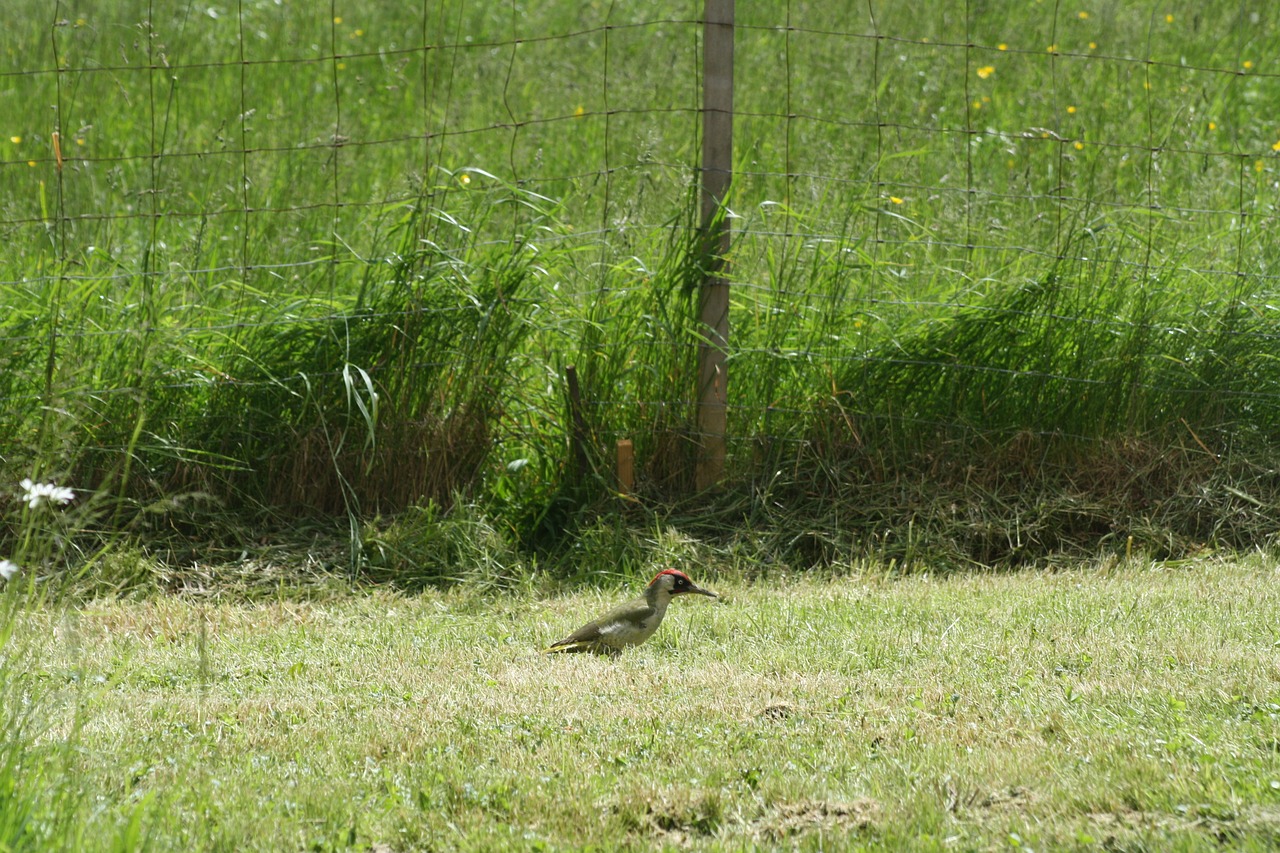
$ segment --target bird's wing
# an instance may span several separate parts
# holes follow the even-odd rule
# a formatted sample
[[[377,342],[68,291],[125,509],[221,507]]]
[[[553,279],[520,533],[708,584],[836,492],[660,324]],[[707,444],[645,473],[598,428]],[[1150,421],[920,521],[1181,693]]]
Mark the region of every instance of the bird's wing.
[[[586,624],[565,638],[552,644],[551,648],[573,645],[581,643],[591,643],[599,640],[602,635],[599,621],[594,621]]]

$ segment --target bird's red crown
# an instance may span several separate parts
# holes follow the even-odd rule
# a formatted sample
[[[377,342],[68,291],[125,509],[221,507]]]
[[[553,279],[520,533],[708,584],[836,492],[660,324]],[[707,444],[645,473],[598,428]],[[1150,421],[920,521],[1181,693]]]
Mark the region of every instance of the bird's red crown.
[[[677,578],[682,578],[691,583],[692,582],[685,573],[675,569],[668,568],[661,571],[651,580],[650,585],[651,586],[659,580],[662,576],[667,575],[673,576]]]

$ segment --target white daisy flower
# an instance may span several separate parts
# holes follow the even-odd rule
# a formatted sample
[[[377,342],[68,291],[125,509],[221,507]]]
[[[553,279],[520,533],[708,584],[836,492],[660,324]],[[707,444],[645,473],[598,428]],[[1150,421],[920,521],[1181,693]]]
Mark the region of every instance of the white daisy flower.
[[[35,509],[45,502],[55,503],[59,505],[66,505],[74,499],[75,495],[72,489],[65,487],[60,487],[52,483],[35,483],[29,478],[24,478],[20,484],[24,492],[22,499],[27,502],[31,509]]]

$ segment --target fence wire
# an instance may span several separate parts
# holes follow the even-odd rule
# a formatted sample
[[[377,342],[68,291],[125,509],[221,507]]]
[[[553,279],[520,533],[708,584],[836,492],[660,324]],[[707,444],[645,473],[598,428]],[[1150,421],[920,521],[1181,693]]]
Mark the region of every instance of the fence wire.
[[[139,393],[146,373],[66,363],[144,352],[158,364],[145,389],[179,395],[218,385],[291,387],[343,376],[342,360],[264,368],[209,351],[266,329],[324,337],[361,324],[451,323],[470,303],[385,304],[372,297],[403,271],[419,276],[447,266],[462,281],[495,270],[504,252],[521,257],[535,285],[501,302],[541,326],[510,368],[540,389],[501,434],[515,454],[538,418],[555,418],[553,376],[565,361],[603,351],[616,372],[590,389],[601,441],[628,435],[639,411],[689,412],[694,389],[659,400],[629,378],[671,343],[641,323],[616,336],[610,311],[630,312],[676,246],[690,239],[700,149],[701,3],[488,4],[435,0],[376,10],[247,0],[226,4],[103,3],[88,11],[21,0],[0,42],[9,66],[0,70],[0,296],[9,317],[0,330],[12,377],[0,390],[10,423],[34,405]],[[893,348],[948,315],[1021,310],[990,299],[994,290],[1065,274],[1148,291],[1184,311],[1189,328],[1229,310],[1270,318],[1277,257],[1267,236],[1275,224],[1280,90],[1275,16],[1182,3],[1065,5],[1060,3],[819,4],[779,0],[738,8],[732,273],[730,440],[807,441],[798,432],[770,433],[771,418],[810,411],[803,387],[845,388],[866,365],[930,366],[912,347]],[[1070,328],[1133,329],[1151,319],[1068,302],[1026,314]],[[995,365],[936,361],[938,370],[1006,373],[1082,386],[1106,384],[1090,372],[1045,371],[1034,354]],[[449,367],[448,353],[409,366],[426,374]],[[1231,393],[1275,407],[1272,393],[1245,387]],[[689,338],[675,345],[692,353],[697,330],[670,319]],[[1271,338],[1256,322],[1239,328],[1240,338]],[[1134,378],[1136,386],[1160,386],[1158,370]],[[405,365],[363,364],[374,378]],[[1162,318],[1154,334],[1182,333]],[[54,394],[54,363],[67,381]]]

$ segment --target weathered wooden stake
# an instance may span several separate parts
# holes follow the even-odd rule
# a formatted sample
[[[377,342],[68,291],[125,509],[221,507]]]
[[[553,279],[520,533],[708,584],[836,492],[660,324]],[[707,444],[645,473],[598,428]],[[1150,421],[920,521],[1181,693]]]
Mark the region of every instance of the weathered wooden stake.
[[[619,491],[624,495],[630,495],[634,488],[634,459],[633,442],[628,439],[621,439],[616,442],[616,468]]]
[[[571,424],[570,442],[572,451],[573,467],[571,474],[572,482],[576,485],[580,485],[589,468],[588,443],[588,434],[582,404],[579,384],[575,365],[568,365],[565,369],[568,391],[568,405]]]
[[[727,420],[727,349],[729,330],[729,285],[725,275],[725,260],[730,244],[730,228],[723,210],[732,175],[734,0],[705,0],[703,69],[704,85],[701,184],[701,223],[706,276],[700,292],[700,331],[705,339],[700,343],[698,360],[697,421],[699,444],[695,480],[699,492],[718,483],[723,475],[726,450],[725,439]]]

